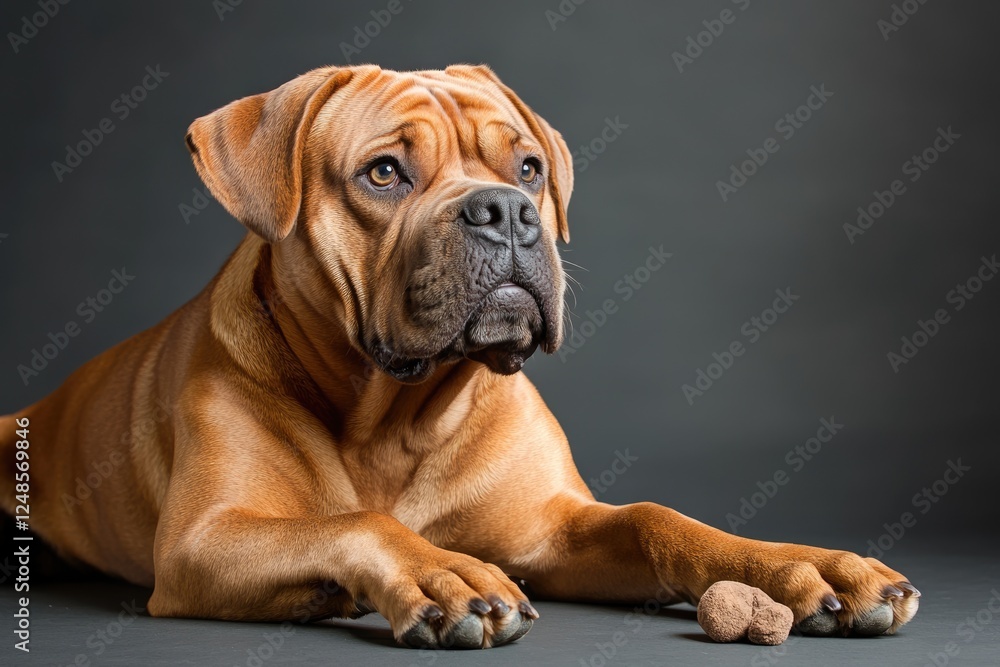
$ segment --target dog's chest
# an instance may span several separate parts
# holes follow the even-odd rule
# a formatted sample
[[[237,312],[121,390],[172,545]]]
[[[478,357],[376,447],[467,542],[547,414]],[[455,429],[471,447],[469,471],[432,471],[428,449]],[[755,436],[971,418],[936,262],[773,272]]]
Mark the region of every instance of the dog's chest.
[[[394,515],[407,504],[407,500],[418,487],[421,494],[435,492],[435,485],[429,482],[425,469],[428,464],[428,458],[424,453],[413,451],[406,443],[394,438],[386,437],[379,440],[345,446],[340,449],[341,474],[328,477],[326,487],[328,499],[341,509],[347,500],[352,511],[375,511]]]

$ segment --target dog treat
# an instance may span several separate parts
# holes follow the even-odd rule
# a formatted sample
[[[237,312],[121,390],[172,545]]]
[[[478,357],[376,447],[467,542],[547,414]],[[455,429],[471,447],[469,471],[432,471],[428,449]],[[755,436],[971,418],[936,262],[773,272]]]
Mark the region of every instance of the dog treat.
[[[753,644],[778,645],[787,639],[794,620],[792,611],[787,607],[774,601],[760,589],[732,581],[721,581],[712,585],[701,598],[697,610],[697,620],[708,636],[717,642],[733,642],[746,638]]]

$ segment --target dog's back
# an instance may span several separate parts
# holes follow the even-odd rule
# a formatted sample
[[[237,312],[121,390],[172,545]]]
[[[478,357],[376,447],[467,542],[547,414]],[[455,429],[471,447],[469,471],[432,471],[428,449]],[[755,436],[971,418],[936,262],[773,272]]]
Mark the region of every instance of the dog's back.
[[[203,294],[161,323],[109,349],[74,372],[54,393],[12,415],[0,416],[0,458],[4,472],[0,477],[0,511],[17,519],[18,505],[27,504],[30,530],[56,548],[65,559],[106,564],[109,572],[138,583],[152,584],[153,543],[160,505],[167,490],[172,459],[172,417],[176,396],[171,369],[160,364],[166,348],[188,347],[197,335],[199,315],[207,310],[207,294]],[[174,364],[185,355],[173,354]],[[113,523],[106,520],[108,516],[118,517]]]

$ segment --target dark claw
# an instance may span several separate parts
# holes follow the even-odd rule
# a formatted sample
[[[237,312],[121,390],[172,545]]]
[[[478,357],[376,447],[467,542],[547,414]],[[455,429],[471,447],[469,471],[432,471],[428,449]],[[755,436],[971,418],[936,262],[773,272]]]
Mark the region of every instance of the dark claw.
[[[827,609],[834,612],[842,610],[842,606],[836,596],[831,594],[826,594],[828,595],[823,596],[822,601],[823,606]]]
[[[884,588],[882,593],[883,597],[890,598],[900,598],[904,597],[903,591],[895,586],[891,585],[884,586]]]
[[[908,582],[903,582],[898,584],[899,588],[903,589],[907,596],[918,597],[918,599],[921,595],[920,591]]]
[[[491,612],[493,616],[502,618],[508,614],[510,610],[509,606],[495,594],[488,595],[488,600],[492,606]]]
[[[539,618],[539,614],[535,608],[529,603],[525,601],[519,602],[519,607],[520,611],[531,619],[534,620]]]
[[[443,617],[444,613],[442,609],[435,605],[428,605],[421,611],[421,618],[433,622]]]
[[[474,598],[470,601],[469,606],[470,610],[479,615],[484,616],[490,613],[492,609],[491,605],[481,598]]]

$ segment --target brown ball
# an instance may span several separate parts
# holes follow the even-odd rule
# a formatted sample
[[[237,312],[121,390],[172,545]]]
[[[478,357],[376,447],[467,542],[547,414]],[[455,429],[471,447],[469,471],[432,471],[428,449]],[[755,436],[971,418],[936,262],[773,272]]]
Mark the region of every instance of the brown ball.
[[[761,590],[738,582],[721,581],[712,585],[701,597],[697,611],[698,622],[709,637],[718,642],[733,642],[745,638],[754,644],[775,645],[782,643],[788,636],[794,620],[792,611],[787,607],[775,602]]]

